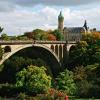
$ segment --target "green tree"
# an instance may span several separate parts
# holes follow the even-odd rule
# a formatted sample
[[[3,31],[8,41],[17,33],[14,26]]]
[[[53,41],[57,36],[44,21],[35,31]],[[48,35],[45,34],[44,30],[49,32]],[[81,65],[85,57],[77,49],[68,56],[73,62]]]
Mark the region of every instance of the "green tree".
[[[4,30],[2,29],[4,28],[0,27],[0,33]]]
[[[3,33],[1,36],[1,39],[4,40],[9,40],[9,38],[7,34]]]
[[[65,91],[69,94],[71,95],[75,94],[76,90],[76,86],[74,81],[73,72],[70,71],[66,69],[65,71],[60,73],[56,79],[57,81],[57,89]]]
[[[77,88],[77,93],[76,91],[77,96],[84,97],[89,97],[87,98],[92,97],[99,97],[100,88],[99,83],[100,85],[100,73],[99,75],[100,68],[99,64],[94,64],[92,65],[88,65],[84,67],[83,66],[79,66],[75,68],[73,74],[74,72],[74,78]]]
[[[40,67],[41,66],[45,66],[46,67],[48,71],[47,70],[48,73],[51,72],[50,68],[46,65],[45,61],[42,61],[44,60],[37,58],[39,59],[33,59],[26,57],[16,56],[12,56],[12,57],[4,62],[4,66],[2,70],[2,74],[1,75],[0,80],[2,80],[9,83],[14,83],[15,81],[16,73],[24,68],[28,68],[26,67],[30,65],[39,66]]]
[[[33,34],[33,39],[37,40],[41,40],[46,38],[44,35],[45,31],[40,29],[35,29],[34,31],[33,29],[34,36]]]
[[[32,66],[28,66],[25,70],[25,68],[21,71],[17,73],[16,78],[17,76],[16,86],[20,87],[24,87],[27,92],[32,93],[37,93],[35,94],[40,93],[47,93],[48,90],[51,86],[51,77],[46,75],[46,74],[45,70],[46,71],[45,67],[39,67],[31,65]]]
[[[99,63],[100,61],[100,48],[98,48],[97,50],[96,48],[94,55],[93,53],[93,57],[95,61],[95,63]]]
[[[87,47],[88,45],[86,41],[81,41],[72,49],[70,49],[69,54],[69,64],[76,66],[79,65],[87,65],[88,61],[89,63],[88,59],[89,59],[87,51]]]
[[[55,35],[57,40],[59,41],[64,40],[64,36],[63,35],[60,31],[56,29],[56,30],[53,31],[52,34]]]

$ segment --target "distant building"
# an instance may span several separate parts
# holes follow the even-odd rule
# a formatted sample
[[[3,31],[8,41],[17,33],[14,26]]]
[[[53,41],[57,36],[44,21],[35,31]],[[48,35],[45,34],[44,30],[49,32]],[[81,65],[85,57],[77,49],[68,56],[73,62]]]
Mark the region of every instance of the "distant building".
[[[58,30],[62,31],[60,32],[63,33],[64,37],[65,40],[68,41],[77,41],[81,40],[82,36],[82,33],[87,33],[88,31],[88,29],[86,19],[84,25],[81,27],[64,27],[64,18],[62,14],[62,13],[61,11],[58,17]]]
[[[61,11],[58,17],[58,29],[62,34],[63,32],[64,22],[64,18],[62,14],[62,13]]]
[[[68,41],[80,41],[82,37],[82,33],[85,33],[85,29],[82,27],[67,27],[69,28],[65,27],[64,30],[64,39]]]

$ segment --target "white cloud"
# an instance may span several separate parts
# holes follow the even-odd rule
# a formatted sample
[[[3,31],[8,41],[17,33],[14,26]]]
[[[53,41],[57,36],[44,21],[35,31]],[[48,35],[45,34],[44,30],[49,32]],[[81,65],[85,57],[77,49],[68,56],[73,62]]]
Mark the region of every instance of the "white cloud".
[[[90,4],[99,4],[100,2],[100,0],[0,0],[0,12],[3,11],[4,13],[4,11],[8,12],[6,11],[11,11],[15,10],[17,6],[24,7],[33,7],[37,5],[53,6],[66,6],[64,7],[68,6],[66,7],[73,6],[87,5]]]
[[[9,33],[11,35],[20,34],[20,32],[30,31],[37,28],[41,28],[46,30],[48,29],[52,29],[57,28],[58,15],[60,11],[60,8],[57,8],[49,6],[44,6],[43,8],[38,11],[32,11],[34,12],[27,10],[23,9],[19,10],[15,10],[12,12],[1,12],[0,15],[0,25],[4,27],[5,32]],[[100,28],[100,19],[99,21],[100,15],[100,7],[88,9],[89,10],[85,9],[77,10],[69,8],[64,7],[62,10],[65,20],[64,23],[66,27],[73,26],[83,26],[83,24],[85,19],[87,20],[90,27],[95,27]]]

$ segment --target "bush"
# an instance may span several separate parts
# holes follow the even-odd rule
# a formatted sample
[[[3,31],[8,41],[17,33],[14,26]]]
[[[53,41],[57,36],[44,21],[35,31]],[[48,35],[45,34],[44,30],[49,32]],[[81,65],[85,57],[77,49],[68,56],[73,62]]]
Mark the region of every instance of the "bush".
[[[12,97],[18,94],[21,90],[21,89],[12,84],[4,83],[6,84],[0,84],[0,96],[5,97]]]
[[[56,79],[57,83],[56,81],[57,87],[57,89],[64,91],[66,91],[66,93],[71,95],[75,94],[76,90],[76,85],[73,78],[73,72],[70,71],[66,69],[65,71],[60,73]]]
[[[26,100],[27,96],[25,93],[19,93],[19,94],[16,99],[17,100]]]
[[[25,68],[21,71],[17,73],[16,78],[17,76],[16,82],[16,86],[21,87],[23,87],[27,93],[31,94],[46,93],[51,86],[51,77],[46,75],[46,74],[45,70],[46,71],[45,67],[39,67],[31,65],[32,66],[28,66],[25,70]]]
[[[0,61],[2,58],[3,54],[3,50],[0,45]]]

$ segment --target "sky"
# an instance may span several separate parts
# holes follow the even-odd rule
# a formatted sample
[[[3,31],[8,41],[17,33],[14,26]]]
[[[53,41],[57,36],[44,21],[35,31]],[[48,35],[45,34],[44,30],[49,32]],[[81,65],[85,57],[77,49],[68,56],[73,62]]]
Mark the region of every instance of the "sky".
[[[38,28],[46,30],[48,30],[53,29],[51,30],[57,29],[58,21],[58,16],[61,10],[64,17],[64,27],[82,27],[84,23],[85,20],[87,20],[88,27],[91,28],[97,28],[97,30],[100,30],[100,0],[0,0],[0,26],[4,28],[3,32],[1,33],[6,33],[9,35],[20,35],[24,33],[24,32],[31,31]]]

